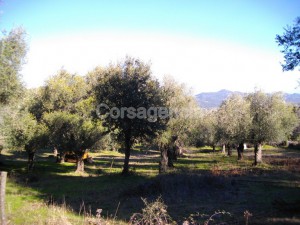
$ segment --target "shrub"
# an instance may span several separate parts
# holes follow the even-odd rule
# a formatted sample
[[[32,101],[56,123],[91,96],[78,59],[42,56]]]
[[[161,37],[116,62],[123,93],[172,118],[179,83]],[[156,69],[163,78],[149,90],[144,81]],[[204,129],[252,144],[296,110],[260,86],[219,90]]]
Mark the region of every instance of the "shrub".
[[[150,203],[146,201],[148,200],[147,199],[142,199],[146,207],[142,209],[142,213],[137,213],[133,214],[130,220],[129,224],[134,225],[142,225],[163,224],[167,225],[168,224],[173,224],[172,218],[168,215],[167,211],[167,207],[164,203],[161,197],[158,197],[155,201]]]

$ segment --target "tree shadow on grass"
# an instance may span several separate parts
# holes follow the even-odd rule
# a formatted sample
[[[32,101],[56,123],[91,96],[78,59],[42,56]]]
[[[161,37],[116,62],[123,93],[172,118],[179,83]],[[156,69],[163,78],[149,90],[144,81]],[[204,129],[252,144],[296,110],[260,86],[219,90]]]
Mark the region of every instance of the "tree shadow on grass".
[[[196,150],[191,150],[193,151],[188,150],[188,153],[197,153],[195,154],[200,153],[219,153],[220,151],[221,150],[217,150],[213,151],[212,149],[200,149]]]
[[[168,211],[173,218],[179,222],[193,213],[211,214],[218,209],[228,211],[238,217],[242,217],[245,210],[249,210],[253,215],[253,221],[264,221],[263,224],[268,224],[267,218],[276,215],[289,216],[298,215],[280,211],[272,203],[280,197],[289,203],[299,196],[299,186],[285,186],[278,182],[266,182],[265,178],[273,176],[272,171],[265,171],[256,176],[251,169],[240,175],[234,176],[229,173],[225,175],[213,175],[210,170],[204,170],[194,171],[187,169],[183,172],[178,172],[154,177],[140,173],[132,173],[128,176],[123,176],[110,171],[111,163],[111,158],[96,159],[96,165],[87,165],[86,169],[88,173],[81,176],[74,174],[76,164],[56,164],[49,158],[36,163],[33,173],[27,174],[26,169],[27,165],[25,160],[15,161],[12,156],[5,158],[4,165],[0,168],[15,173],[16,180],[19,184],[36,190],[36,197],[46,202],[60,204],[65,203],[77,214],[90,210],[94,214],[98,208],[103,209],[103,215],[114,215],[118,207],[117,217],[127,221],[134,212],[140,212],[144,206],[141,197],[147,198],[150,202],[160,195],[168,206]],[[140,162],[134,166],[139,169],[149,170],[154,159],[140,158],[134,160],[130,163]],[[206,161],[196,159],[192,160],[180,159],[180,164],[186,166],[191,163],[198,164],[205,163],[207,164],[217,162],[216,160]],[[114,161],[112,168],[121,171],[123,159],[119,158]],[[287,171],[281,171],[281,179],[287,176]],[[260,178],[259,183],[256,178]]]

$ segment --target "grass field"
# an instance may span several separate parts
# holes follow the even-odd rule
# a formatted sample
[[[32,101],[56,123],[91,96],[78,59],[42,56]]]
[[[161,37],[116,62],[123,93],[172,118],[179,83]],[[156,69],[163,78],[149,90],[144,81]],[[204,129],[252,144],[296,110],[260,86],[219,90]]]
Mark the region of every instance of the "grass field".
[[[124,157],[122,153],[107,151],[92,154],[95,164],[86,164],[86,173],[80,175],[75,173],[75,165],[71,163],[57,164],[51,153],[46,151],[38,153],[35,165],[34,171],[28,174],[26,170],[26,154],[22,152],[4,152],[1,158],[0,170],[4,170],[9,172],[6,201],[7,216],[11,224],[97,224],[99,220],[96,215],[96,209],[102,209],[101,220],[109,224],[127,224],[132,214],[136,212],[141,212],[144,204],[141,198],[146,198],[151,202],[160,196],[168,207],[168,213],[178,224],[182,224],[184,220],[197,221],[201,224],[217,211],[226,211],[219,220],[225,221],[229,224],[245,224],[244,212],[248,210],[252,215],[249,219],[249,224],[300,224],[300,151],[295,150],[268,148],[264,152],[264,163],[256,167],[252,166],[253,151],[249,149],[245,151],[245,159],[238,162],[235,151],[232,157],[224,156],[218,150],[215,154],[208,148],[191,148],[180,158],[175,162],[175,168],[166,175],[158,175],[159,152],[152,150],[140,150],[136,148],[132,153],[130,164],[132,173],[128,176],[120,176]]]

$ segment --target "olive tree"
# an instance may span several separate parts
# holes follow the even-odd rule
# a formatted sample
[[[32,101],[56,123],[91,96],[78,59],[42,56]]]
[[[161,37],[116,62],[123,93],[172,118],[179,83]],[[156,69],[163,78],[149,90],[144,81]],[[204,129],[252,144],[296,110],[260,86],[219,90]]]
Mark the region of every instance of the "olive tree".
[[[84,171],[84,163],[82,159],[82,156],[86,150],[92,146],[99,140],[103,133],[103,128],[100,122],[93,121],[93,112],[95,112],[95,99],[85,78],[75,74],[71,74],[64,70],[60,70],[58,73],[46,81],[44,86],[33,91],[31,98],[28,101],[28,105],[27,109],[35,118],[38,123],[43,124],[47,127],[49,139],[47,144],[58,149],[60,156],[60,161],[64,161],[64,157],[67,151],[71,151],[74,152],[77,158],[77,171],[80,172]]]
[[[184,143],[190,142],[192,132],[196,125],[195,121],[199,118],[200,112],[200,108],[191,92],[182,84],[177,83],[173,78],[169,77],[164,77],[162,89],[163,91],[163,97],[166,101],[166,105],[169,110],[169,117],[164,132],[158,137],[157,142],[158,142],[161,154],[160,168],[160,172],[166,172],[169,167],[173,167],[173,160],[176,160],[177,156],[181,154]]]
[[[125,150],[125,156],[122,174],[128,174],[129,170],[129,163],[131,148],[135,139],[143,139],[157,136],[157,132],[165,127],[165,120],[167,115],[162,117],[158,116],[160,109],[166,105],[162,96],[162,91],[158,81],[152,77],[151,73],[150,66],[139,60],[127,57],[124,62],[119,63],[115,65],[111,65],[107,68],[103,70],[98,70],[97,81],[97,85],[94,86],[95,95],[98,106],[98,115],[104,122],[103,124],[111,131],[118,130],[118,140],[124,144]]]
[[[11,30],[8,34],[5,31],[0,38],[0,104],[8,104],[13,97],[19,96],[23,88],[20,75],[21,68],[25,61],[26,51],[27,53],[26,33],[24,29],[20,28],[16,28]]]
[[[68,151],[75,153],[77,160],[77,168],[76,172],[84,172],[84,162],[82,157],[86,150],[90,148],[98,141],[102,134],[103,128],[100,122],[94,122],[90,119],[86,119],[77,114],[72,114],[68,112],[64,112],[56,111],[57,112],[47,113],[43,115],[43,121],[48,129],[49,137],[49,141],[51,145],[56,147],[59,151],[61,155],[61,160],[64,161],[64,154]]]
[[[24,29],[20,28],[15,28],[8,33],[3,31],[0,37],[0,129],[0,148],[4,148],[3,147],[4,142],[1,142],[5,139],[4,122],[4,117],[7,111],[15,113],[13,112],[16,109],[10,105],[20,96],[23,91],[23,85],[21,81],[21,77],[20,73],[22,66],[24,63],[27,50],[26,33]]]
[[[223,102],[218,110],[218,127],[217,125],[219,139],[227,144],[228,148],[228,155],[231,155],[231,149],[233,145],[244,143],[248,136],[250,125],[251,124],[250,105],[241,95],[233,95]],[[242,159],[242,151],[239,151],[238,154],[239,159]]]
[[[248,95],[247,98],[250,103],[250,111],[252,120],[251,122],[249,138],[254,145],[255,146],[254,151],[255,155],[254,160],[255,165],[262,162],[262,147],[263,143],[268,142],[278,142],[286,140],[292,133],[298,122],[297,116],[293,106],[286,103],[283,97],[280,93],[271,94],[267,94],[260,91],[257,91],[253,93]]]
[[[196,125],[193,132],[192,133],[194,141],[195,146],[207,145],[211,146],[215,152],[215,148],[219,140],[218,141],[217,130],[218,125],[217,116],[217,111],[215,110],[207,110],[202,112],[202,114],[199,118],[194,121]]]
[[[47,127],[43,124],[39,123],[35,119],[33,115],[23,110],[24,111],[19,111],[13,114],[10,114],[10,116],[5,118],[6,132],[8,146],[11,148],[16,148],[25,149],[28,155],[28,170],[32,170],[34,163],[34,159],[36,151],[46,146],[48,141],[48,132]]]

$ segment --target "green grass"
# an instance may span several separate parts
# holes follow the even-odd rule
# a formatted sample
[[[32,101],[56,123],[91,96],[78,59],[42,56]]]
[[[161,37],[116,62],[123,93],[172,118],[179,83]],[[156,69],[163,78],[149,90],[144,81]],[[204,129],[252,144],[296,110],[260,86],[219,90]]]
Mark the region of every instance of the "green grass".
[[[63,205],[59,206],[53,204],[48,206],[44,201],[41,201],[43,194],[39,192],[32,188],[21,185],[16,182],[11,178],[8,181],[7,185],[6,202],[7,218],[10,224],[23,224],[21,225],[30,224],[65,224],[69,223],[76,224],[82,224],[83,218],[81,218],[72,212],[72,210],[68,209]]]
[[[152,200],[161,195],[168,207],[171,217],[180,223],[191,214],[197,213],[210,215],[217,210],[225,210],[231,213],[237,218],[243,220],[243,212],[248,209],[253,215],[252,220],[264,224],[272,224],[266,220],[279,217],[286,218],[292,218],[296,215],[291,212],[279,211],[273,205],[275,200],[281,198],[288,202],[300,200],[300,181],[299,167],[295,164],[283,165],[273,162],[284,158],[300,159],[300,152],[287,149],[269,149],[264,151],[266,162],[253,168],[253,150],[246,150],[244,161],[238,161],[235,150],[232,157],[222,155],[220,151],[212,152],[211,148],[189,148],[189,152],[175,162],[175,167],[166,176],[158,176],[159,153],[139,146],[133,153],[131,159],[131,174],[125,177],[121,175],[124,153],[105,151],[98,153],[91,153],[95,161],[93,165],[86,164],[84,174],[75,174],[75,164],[71,163],[57,164],[51,154],[46,152],[39,152],[33,173],[28,174],[26,170],[26,154],[18,152],[4,152],[1,161],[0,170],[5,170],[9,172],[7,187],[6,205],[9,221],[14,224],[86,224],[95,219],[96,209],[103,209],[102,217],[110,223],[121,224],[129,219],[133,213],[140,212],[143,207],[142,197]],[[83,202],[86,213],[92,214],[88,216],[83,216]],[[117,219],[113,220],[115,214]]]
[[[278,148],[275,147],[270,145],[266,145],[266,144],[262,146],[263,150],[273,150]]]

